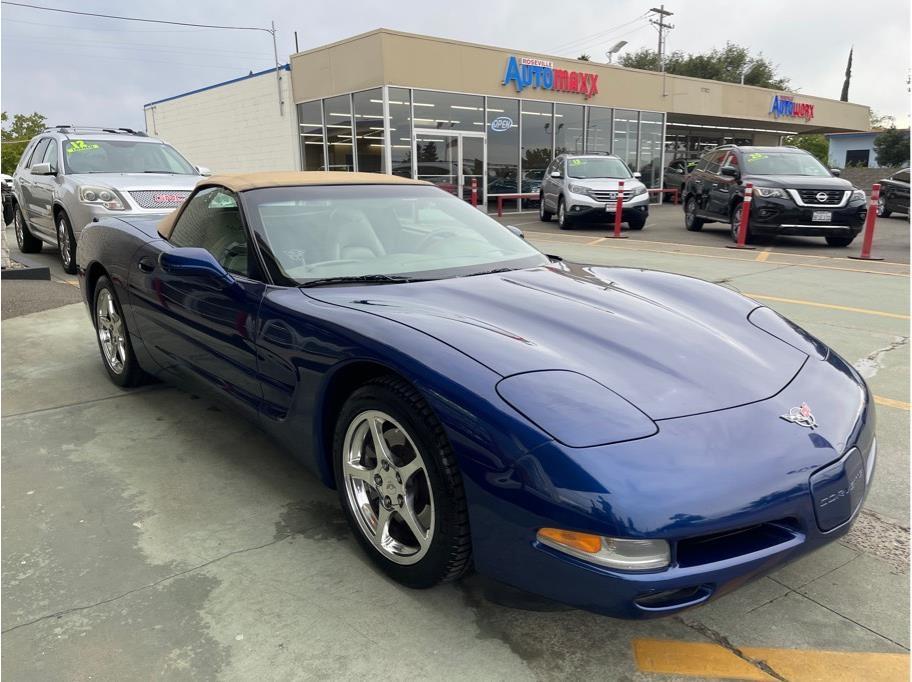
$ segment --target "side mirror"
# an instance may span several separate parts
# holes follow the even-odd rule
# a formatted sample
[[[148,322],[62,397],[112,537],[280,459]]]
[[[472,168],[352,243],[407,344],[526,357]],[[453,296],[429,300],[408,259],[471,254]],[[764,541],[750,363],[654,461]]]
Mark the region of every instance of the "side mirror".
[[[56,169],[49,163],[38,163],[31,166],[30,171],[33,175],[56,175]]]
[[[831,168],[830,171],[834,176],[839,177],[841,174],[841,170],[837,168]]]
[[[727,177],[737,178],[740,177],[740,173],[738,169],[733,166],[723,166],[720,170],[720,174]]]
[[[168,273],[186,276],[194,276],[209,277],[220,281],[227,286],[232,284],[236,281],[222,266],[211,253],[204,249],[196,247],[182,247],[162,252],[159,258],[159,263],[162,269]]]
[[[512,225],[506,225],[505,227],[512,233],[516,236],[520,238],[524,239],[524,233],[518,228]]]
[[[211,171],[208,167],[202,166],[196,166],[196,169],[200,176],[210,176],[212,175]]]
[[[633,173],[633,177],[637,179],[639,179],[642,177],[642,173],[638,172],[640,171],[636,171],[634,172]]]
[[[559,171],[554,171],[550,174],[552,178],[560,178],[562,177],[562,173]]]

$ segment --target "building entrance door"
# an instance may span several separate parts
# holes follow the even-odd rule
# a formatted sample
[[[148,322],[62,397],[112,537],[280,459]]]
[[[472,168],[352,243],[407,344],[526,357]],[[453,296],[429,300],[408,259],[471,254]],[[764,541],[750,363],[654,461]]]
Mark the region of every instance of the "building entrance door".
[[[467,201],[471,201],[473,180],[476,188],[476,199],[479,206],[486,206],[486,141],[484,133],[478,133],[416,128],[413,149],[413,176],[418,179],[428,181]]]

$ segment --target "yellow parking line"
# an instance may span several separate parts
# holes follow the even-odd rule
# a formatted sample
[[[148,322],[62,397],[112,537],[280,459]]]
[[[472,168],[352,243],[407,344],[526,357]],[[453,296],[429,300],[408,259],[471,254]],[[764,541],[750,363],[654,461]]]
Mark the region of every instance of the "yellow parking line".
[[[601,237],[586,243],[586,246],[590,246],[598,244],[602,242],[606,241],[607,238]]]
[[[744,647],[739,650],[743,655],[755,661],[761,661],[783,678],[796,682],[847,682],[858,680],[869,682],[906,682],[910,678],[909,654],[849,652],[793,649]],[[632,643],[636,665],[640,672],[707,678],[751,680],[775,680],[758,666],[746,661],[729,650],[717,644],[645,639],[634,639]]]
[[[875,395],[874,398],[874,402],[879,405],[895,408],[908,411],[910,410],[910,403]]]
[[[768,301],[824,308],[885,317],[897,319],[909,320],[910,316],[897,313],[846,306],[810,301],[757,294],[744,292],[744,295],[762,301]]]

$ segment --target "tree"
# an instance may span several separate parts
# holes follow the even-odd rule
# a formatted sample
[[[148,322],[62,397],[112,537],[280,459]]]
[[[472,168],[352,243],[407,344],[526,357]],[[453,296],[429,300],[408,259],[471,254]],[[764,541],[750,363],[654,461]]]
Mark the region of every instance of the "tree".
[[[848,102],[850,80],[851,78],[851,72],[853,57],[853,52],[854,48],[852,47],[849,55],[845,73],[845,78],[840,98],[840,101]]]
[[[910,133],[909,129],[899,130],[893,127],[877,135],[874,142],[878,166],[897,167],[908,167],[910,162]]]
[[[591,61],[591,56],[586,53],[582,53],[577,59],[581,61]]]
[[[825,165],[829,166],[829,143],[826,137],[821,134],[812,134],[808,135],[802,135],[790,136],[786,138],[784,144],[797,147],[810,153]]]
[[[2,140],[2,150],[0,150],[0,172],[7,174],[12,174],[28,142],[46,127],[46,117],[36,112],[28,115],[22,114],[15,114],[10,122],[6,111],[0,114],[0,140]]]
[[[777,74],[777,66],[767,60],[760,54],[753,57],[747,48],[728,42],[723,49],[716,48],[705,54],[686,54],[681,51],[675,51],[665,56],[665,69],[666,73],[740,84],[743,73],[745,84],[786,91],[790,80]],[[660,70],[657,52],[646,47],[640,50],[622,55],[619,61],[622,66],[649,70]]]

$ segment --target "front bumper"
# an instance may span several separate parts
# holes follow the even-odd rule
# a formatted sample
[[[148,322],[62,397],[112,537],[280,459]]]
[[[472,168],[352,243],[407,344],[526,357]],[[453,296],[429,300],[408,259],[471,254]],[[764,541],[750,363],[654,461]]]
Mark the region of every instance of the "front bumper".
[[[600,202],[586,195],[567,192],[566,196],[567,214],[574,219],[605,220],[613,220],[616,212],[616,201]],[[642,193],[622,203],[622,219],[639,216],[647,217],[649,209],[649,193]]]
[[[843,208],[825,207],[805,207],[799,206],[789,199],[762,198],[755,196],[751,205],[750,220],[750,232],[756,235],[767,236],[785,235],[806,236],[853,236],[859,233],[863,226],[866,213],[865,201],[858,199],[850,201]],[[815,212],[827,212],[832,215],[829,221],[822,222],[813,220]]]
[[[809,359],[797,377],[777,395],[762,402],[701,415],[663,420],[656,436],[609,446],[573,449],[550,442],[521,457],[508,471],[465,477],[470,503],[475,563],[479,572],[508,585],[570,605],[614,617],[640,619],[669,615],[707,602],[839,538],[848,531],[859,512],[873,475],[876,454],[873,403],[859,376],[832,352],[827,360]],[[672,549],[671,566],[658,572],[633,572],[608,569],[585,562],[536,542],[536,531],[542,527],[557,527],[615,537],[667,539]],[[831,502],[860,481],[856,471],[843,462],[856,447],[862,453],[864,488],[856,494],[834,525]],[[822,425],[811,430],[779,418],[804,400],[811,400]],[[845,470],[844,480],[830,475]]]

